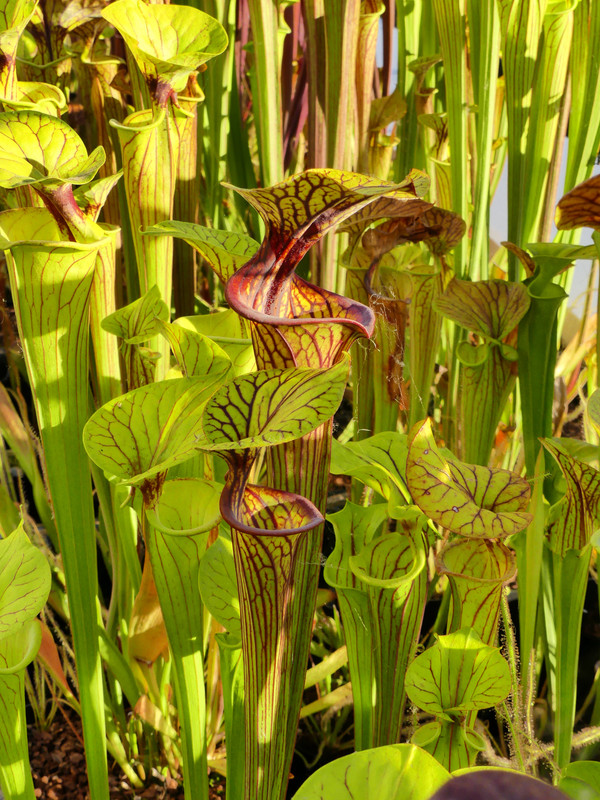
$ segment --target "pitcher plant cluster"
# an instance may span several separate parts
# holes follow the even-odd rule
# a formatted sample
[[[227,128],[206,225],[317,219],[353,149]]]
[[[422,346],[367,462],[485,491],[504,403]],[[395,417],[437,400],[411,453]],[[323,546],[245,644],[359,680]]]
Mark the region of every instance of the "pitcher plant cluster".
[[[0,0],[0,245],[4,252],[2,328],[7,371],[0,395],[0,784],[7,800],[34,800],[26,724],[50,725],[58,714],[81,716],[90,800],[109,800],[108,771],[115,768],[138,795],[154,772],[181,781],[187,800],[209,800],[209,774],[226,776],[227,800],[351,800],[376,783],[380,797],[424,800],[489,791],[490,771],[513,797],[596,798],[600,784],[600,676],[580,658],[583,611],[598,615],[597,556],[600,515],[598,345],[592,296],[600,257],[600,177],[592,173],[600,142],[600,0],[193,0],[187,5],[101,0]],[[569,333],[564,313],[576,260],[592,262],[582,321]],[[508,241],[499,246],[490,239],[490,204],[504,168],[508,176]],[[300,729],[307,780],[288,784]],[[578,244],[582,229],[592,230],[592,245]]]

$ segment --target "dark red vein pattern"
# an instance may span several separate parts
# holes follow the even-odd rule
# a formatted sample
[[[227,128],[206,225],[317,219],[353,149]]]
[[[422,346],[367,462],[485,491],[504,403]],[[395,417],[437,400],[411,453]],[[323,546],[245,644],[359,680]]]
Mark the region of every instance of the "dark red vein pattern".
[[[391,184],[333,170],[312,170],[271,188],[240,192],[261,214],[266,224],[266,236],[257,254],[228,281],[226,292],[227,301],[240,315],[250,321],[258,367],[283,367],[287,366],[332,367],[358,336],[371,336],[374,329],[374,313],[363,305],[313,286],[295,275],[295,268],[309,248],[333,226],[377,198],[389,194],[405,200],[407,192],[400,192]],[[286,676],[288,713],[285,740],[274,741],[277,729],[261,730],[256,744],[248,749],[256,749],[264,764],[274,757],[270,750],[285,752],[282,763],[284,774],[291,759],[309,646],[320,562],[322,527],[313,533],[300,537],[295,545],[290,575],[279,573],[279,578],[295,588],[288,612],[293,637],[287,644],[293,654]],[[324,505],[330,453],[331,422],[306,436],[269,451],[269,482],[281,489],[308,497],[321,510]],[[247,796],[274,800],[282,795],[267,789],[260,795],[256,793]],[[253,682],[252,667],[244,658],[245,682]],[[256,712],[247,706],[247,714],[250,719]]]
[[[588,545],[600,518],[600,472],[592,467],[574,458],[565,451],[559,440],[542,440],[543,445],[555,458],[564,476],[567,486],[567,492],[556,510],[554,518],[549,527],[551,549],[564,557],[569,549],[581,550]]]
[[[499,615],[502,586],[514,578],[516,571],[516,560],[513,552],[501,543],[485,540],[471,540],[461,539],[446,546],[439,554],[436,566],[439,573],[448,575],[451,587],[453,604],[450,631],[468,627],[476,631],[484,642],[491,645],[495,640]]]
[[[429,420],[416,424],[409,435],[409,454],[407,462],[407,480],[409,489],[415,502],[432,520],[454,533],[467,537],[502,538],[521,531],[530,523],[531,515],[525,511],[529,504],[530,490],[528,482],[509,471],[465,464],[444,458],[435,445]]]

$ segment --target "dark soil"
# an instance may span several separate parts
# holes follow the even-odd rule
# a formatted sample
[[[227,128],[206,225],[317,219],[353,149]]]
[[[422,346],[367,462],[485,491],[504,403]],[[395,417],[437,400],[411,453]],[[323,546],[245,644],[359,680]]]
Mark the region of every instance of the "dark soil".
[[[66,717],[59,713],[48,730],[39,730],[31,725],[28,732],[31,766],[36,796],[42,800],[88,800],[86,770],[80,721],[74,714]],[[109,775],[110,800],[185,800],[181,780],[165,777],[156,772],[147,780],[144,789],[133,790],[115,765]],[[222,800],[225,796],[225,783],[223,778],[214,773],[210,777],[210,800]]]

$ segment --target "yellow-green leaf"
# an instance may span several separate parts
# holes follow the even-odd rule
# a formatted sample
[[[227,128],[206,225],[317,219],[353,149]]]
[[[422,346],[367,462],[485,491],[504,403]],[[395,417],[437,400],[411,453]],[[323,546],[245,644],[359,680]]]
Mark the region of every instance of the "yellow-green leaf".
[[[0,640],[20,630],[26,622],[36,617],[46,603],[51,585],[51,576],[49,564],[41,551],[30,542],[22,524],[8,537],[0,540]]]
[[[430,519],[452,532],[469,537],[502,538],[523,530],[530,523],[531,515],[526,510],[529,502],[530,488],[528,482],[515,474],[506,470],[464,464],[456,460],[444,457],[435,444],[430,421],[427,419],[416,424],[410,431],[407,465],[407,484],[414,501]]]
[[[120,32],[133,54],[147,82],[156,92],[157,84],[168,84],[173,91],[180,92],[185,88],[189,75],[203,64],[226,49],[228,42],[227,34],[219,21],[194,7],[178,5],[147,4],[140,0],[117,0],[104,9],[102,16]]]
[[[0,187],[9,188],[30,184],[43,184],[53,188],[63,184],[85,184],[92,180],[105,160],[104,148],[98,146],[89,156],[82,140],[69,125],[56,117],[29,111],[0,113]]]

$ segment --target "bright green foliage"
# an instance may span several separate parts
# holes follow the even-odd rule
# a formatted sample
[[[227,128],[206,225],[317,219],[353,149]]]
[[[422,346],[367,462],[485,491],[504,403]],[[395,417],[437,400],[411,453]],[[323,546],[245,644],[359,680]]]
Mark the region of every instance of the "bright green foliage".
[[[232,376],[233,368],[231,360],[225,351],[210,338],[194,331],[178,325],[162,322],[160,327],[163,334],[168,341],[180,371],[183,377],[199,377],[206,374],[222,373],[224,381]]]
[[[246,332],[246,326],[243,320],[231,310],[227,309],[213,314],[190,317],[179,317],[173,324],[188,330],[194,331],[211,339],[227,353],[232,362],[234,375],[236,376],[250,372],[257,367],[250,337]]]
[[[589,399],[588,404],[587,412],[594,428],[600,433],[600,390],[596,389]]]
[[[420,707],[436,716],[436,721],[418,729],[412,740],[431,753],[444,766],[451,771],[458,768],[471,765],[478,750],[483,747],[483,742],[465,721],[471,712],[498,704],[505,698],[510,689],[510,677],[508,665],[496,647],[484,645],[478,635],[468,628],[464,628],[454,633],[439,637],[434,645],[415,659],[408,669],[406,680],[407,693],[411,700]]]
[[[143,386],[111,401],[96,412],[87,423],[84,432],[84,442],[89,456],[108,474],[126,483],[138,484],[193,456],[202,431],[201,415],[203,408],[221,380],[222,374],[217,373],[208,380],[204,378],[173,379]]]
[[[220,534],[217,540],[207,551],[200,562],[199,579],[200,590],[205,605],[218,622],[226,629],[231,637],[241,638],[240,613],[231,541]]]
[[[68,124],[57,118],[29,111],[0,113],[0,146],[2,153],[0,179],[2,187],[11,188],[27,184],[38,184],[50,190],[69,184],[85,184],[93,179],[104,162],[104,150],[99,146],[89,156],[83,142]]]
[[[356,443],[350,442],[342,446],[335,439],[332,450],[331,472],[350,475],[371,488],[388,501],[390,511],[396,506],[404,506],[409,497],[405,479],[407,452],[407,442],[405,434],[393,433],[382,433]]]
[[[410,583],[423,568],[425,561],[423,551],[415,551],[415,547],[409,538],[396,533],[390,533],[371,542],[358,553],[349,559],[349,566],[353,573],[364,583],[384,589],[397,589],[402,586],[402,594],[406,595],[410,588]],[[396,597],[397,602],[405,597]]]
[[[31,800],[35,797],[28,756],[25,704],[25,675],[27,667],[35,657],[41,643],[41,625],[35,618],[46,602],[51,587],[51,575],[49,565],[44,555],[30,542],[22,524],[5,539],[0,540],[0,786],[8,800]]]
[[[203,425],[204,438],[196,446],[216,451],[232,449],[255,448],[278,444],[308,433],[324,420],[330,417],[339,404],[347,373],[347,359],[329,370],[263,370],[238,378],[227,384],[212,397],[206,409]]]
[[[336,534],[336,545],[325,566],[324,577],[337,591],[346,637],[355,708],[356,745],[359,750],[378,744],[391,744],[400,737],[405,700],[403,680],[404,671],[414,654],[424,599],[425,579],[424,571],[425,557],[423,530],[427,522],[415,507],[402,509],[394,505],[394,517],[398,522],[399,533],[386,531],[384,523],[390,512],[384,503],[363,507],[347,502],[343,510],[329,516]]]
[[[156,505],[152,508],[147,509],[148,520],[155,530],[172,535],[191,535],[211,531],[220,521],[219,501],[222,486],[199,478],[180,478],[167,481],[163,484],[160,497]]]
[[[547,611],[546,624],[553,631],[556,642],[555,656],[550,663],[550,673],[554,683],[556,711],[556,760],[560,768],[564,768],[570,759],[576,703],[575,687],[579,656],[581,624],[591,553],[590,541],[598,524],[600,492],[599,473],[592,467],[571,456],[565,446],[557,439],[541,441],[558,464],[566,482],[566,494],[550,510],[546,524],[549,546],[552,551],[552,572],[554,605],[552,616]]]
[[[426,800],[452,769],[471,764],[480,749],[535,773],[545,758],[577,799],[595,789],[593,768],[568,768],[572,747],[598,740],[598,679],[586,701],[591,729],[574,733],[580,622],[598,532],[597,445],[552,439],[587,396],[590,425],[600,430],[596,389],[600,345],[590,322],[592,277],[579,332],[556,358],[571,263],[600,253],[599,177],[590,177],[600,141],[600,4],[595,0],[188,0],[190,4],[7,0],[0,12],[0,151],[1,237],[18,329],[13,334],[11,312],[2,318],[10,387],[0,399],[0,531],[13,530],[23,492],[15,464],[32,481],[35,505],[57,559],[50,621],[73,642],[77,673],[66,699],[81,706],[92,800],[107,800],[107,749],[139,795],[149,775],[183,776],[186,800],[208,800],[208,764],[227,771],[228,800],[284,800],[300,715],[306,742],[313,736],[316,755],[352,746],[360,752],[314,775],[296,797],[388,796]],[[13,746],[7,796],[32,800],[21,725],[24,667],[39,645],[39,625],[22,617],[22,632],[0,618],[0,680],[13,682],[0,695],[0,740]],[[490,204],[508,156],[509,242],[490,259]],[[0,543],[0,605],[19,601],[19,563],[14,535]],[[355,501],[331,516],[336,539],[319,596],[323,519],[332,487]],[[521,653],[517,654],[504,592],[516,573],[511,546],[517,551]],[[412,713],[413,745],[372,749],[407,739],[405,676],[431,722]],[[544,660],[550,722],[538,730],[530,713]],[[476,715],[495,702],[504,737],[475,733]],[[51,715],[37,665],[27,683],[35,713]],[[48,576],[28,584],[27,616],[40,609]],[[67,686],[51,656],[45,631],[43,666]],[[558,170],[568,124],[569,146],[564,189]],[[593,228],[595,247],[575,245],[580,227]],[[501,607],[507,665],[495,649]],[[558,243],[550,241],[557,192],[566,193],[557,208]],[[96,554],[103,559],[101,595],[97,585]],[[346,390],[351,346],[353,392]],[[552,733],[553,749],[535,743]],[[343,414],[330,421],[343,396]]]
[[[577,761],[570,764],[562,771],[560,780],[558,784],[558,788],[569,797],[573,800],[598,800],[600,797],[600,765],[598,762],[586,761]]]
[[[465,715],[470,711],[492,707],[504,699],[510,688],[508,665],[497,648],[484,645],[476,634],[465,628],[450,634],[438,637],[435,645],[417,657],[409,668],[407,678],[407,691],[411,700],[424,710],[448,721]],[[435,676],[434,684],[425,678],[427,672]]]
[[[18,631],[0,639],[0,784],[8,800],[34,800],[35,796],[29,761],[27,738],[25,703],[25,675],[27,667],[33,660],[41,645],[41,627],[38,620],[30,618],[20,626]]]
[[[0,71],[0,95],[11,99],[16,91],[17,78],[16,69],[16,55],[20,37],[31,18],[37,4],[37,0],[11,0],[4,5],[0,17],[0,48],[3,54],[3,65]]]
[[[225,284],[232,275],[257,253],[259,246],[252,238],[244,234],[217,230],[191,223],[172,221],[166,221],[147,228],[143,233],[147,235],[165,235],[180,238],[200,253],[208,262],[221,281]]]
[[[153,286],[139,299],[113,313],[102,321],[102,328],[123,340],[123,344],[132,345],[145,342],[152,336],[160,331],[160,320],[166,321],[169,313],[166,305],[160,296],[159,287]]]
[[[69,607],[79,679],[88,688],[81,699],[84,736],[88,749],[90,782],[99,800],[107,798],[106,754],[104,743],[103,689],[97,630],[97,586],[94,512],[88,461],[80,438],[88,409],[88,304],[96,257],[101,242],[82,243],[65,240],[50,213],[44,209],[21,209],[0,214],[0,228],[6,251],[14,302],[30,385],[33,389],[38,423],[44,448],[46,468],[67,583],[78,600]],[[65,481],[65,467],[69,464],[69,479]]]
[[[0,639],[4,639],[19,630],[27,620],[33,619],[43,608],[50,590],[51,580],[50,572],[46,558],[39,550],[30,543],[22,524],[8,538],[0,540]]]
[[[379,797],[384,797],[388,800],[427,800],[449,777],[449,773],[429,755],[413,745],[401,744],[366,750],[340,758],[317,771],[294,796],[293,800],[325,800],[334,797],[338,800],[350,800],[359,794],[367,800],[374,800]]]
[[[138,0],[119,0],[103,10],[103,16],[119,30],[133,54],[146,80],[155,92],[165,91],[159,84],[166,83],[170,91],[181,92],[185,87],[190,74],[211,58],[223,52],[228,42],[225,32],[219,22],[209,15],[194,8],[174,5],[148,5]]]

